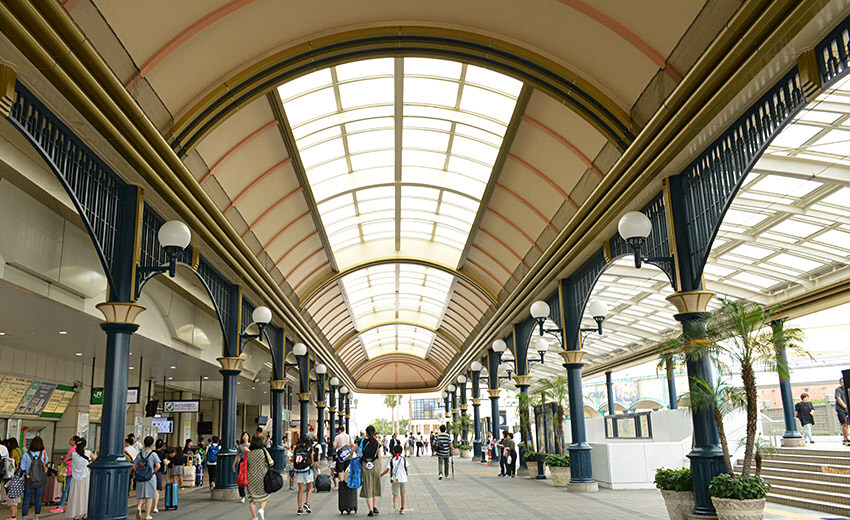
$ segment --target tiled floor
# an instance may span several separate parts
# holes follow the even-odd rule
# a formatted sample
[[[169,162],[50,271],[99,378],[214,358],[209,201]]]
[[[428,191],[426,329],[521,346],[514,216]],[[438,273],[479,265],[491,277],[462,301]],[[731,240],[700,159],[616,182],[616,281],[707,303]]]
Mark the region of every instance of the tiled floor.
[[[506,519],[537,519],[568,518],[602,520],[646,519],[650,520],[667,519],[667,514],[660,495],[656,490],[613,491],[604,489],[592,494],[569,493],[562,489],[553,487],[551,480],[539,481],[523,477],[504,479],[497,477],[498,468],[455,458],[455,479],[437,481],[436,459],[429,457],[411,458],[411,478],[408,486],[406,517],[441,520]],[[223,520],[251,518],[247,504],[214,502],[209,500],[209,492],[205,489],[185,489],[181,495],[181,505],[178,511],[162,511],[154,517],[158,520]],[[296,509],[295,492],[285,489],[272,496],[266,510],[266,519],[295,517]],[[313,513],[305,518],[318,519],[339,517],[337,494],[333,492],[314,494],[311,503]],[[768,503],[767,520],[816,520],[835,517]],[[392,499],[387,477],[383,479],[384,488],[379,508],[381,517],[392,515]],[[358,517],[366,517],[365,501],[361,499]],[[65,516],[45,514],[43,518],[62,518]],[[132,517],[133,509],[127,512]]]

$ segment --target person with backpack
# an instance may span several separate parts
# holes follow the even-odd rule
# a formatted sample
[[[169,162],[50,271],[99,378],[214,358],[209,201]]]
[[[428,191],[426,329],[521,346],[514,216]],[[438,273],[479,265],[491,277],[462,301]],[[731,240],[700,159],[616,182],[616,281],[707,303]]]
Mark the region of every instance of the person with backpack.
[[[402,454],[401,446],[395,446],[387,468],[383,472],[381,476],[385,475],[389,472],[392,490],[393,502],[393,512],[397,512],[403,516],[405,507],[405,486],[408,481],[408,463],[406,458]],[[399,506],[399,496],[400,498],[400,509]]]
[[[294,449],[291,462],[293,471],[295,472],[295,482],[298,486],[297,495],[297,515],[310,514],[311,510],[309,504],[312,494],[314,478],[313,471],[313,466],[315,462],[315,452],[313,448],[311,436],[309,434],[302,437]]]
[[[92,460],[96,459],[96,456],[86,449],[87,442],[85,438],[77,437],[77,441],[74,450],[71,454],[72,468],[67,478],[70,482],[68,497],[66,504],[66,518],[76,520],[87,516],[89,492],[89,465]]]
[[[155,474],[157,490],[156,496],[154,500],[154,506],[153,511],[155,514],[159,512],[158,507],[160,499],[165,489],[165,473],[170,461],[168,454],[165,449],[165,442],[161,439],[157,439],[155,443],[155,452],[160,461],[160,466]]]
[[[21,470],[24,474],[25,486],[23,498],[22,515],[25,519],[28,515],[31,501],[35,510],[35,519],[37,520],[41,514],[42,502],[42,493],[47,480],[47,476],[46,465],[48,460],[44,447],[43,439],[37,436],[31,440],[27,453],[21,458]]]
[[[374,426],[370,425],[366,428],[366,438],[360,441],[358,450],[361,460],[361,477],[362,485],[360,493],[360,498],[365,498],[369,512],[367,516],[376,516],[379,512],[377,508],[378,499],[381,495],[381,472],[382,468],[381,457],[381,446],[376,437],[376,430]]]
[[[143,449],[136,457],[134,462],[135,474],[137,506],[136,515],[137,520],[142,518],[142,507],[145,506],[146,520],[152,520],[151,513],[153,509],[153,502],[157,495],[155,474],[161,468],[161,461],[159,457],[153,450],[154,440],[150,435],[144,438],[144,445]]]
[[[23,480],[20,474],[17,470],[18,465],[8,449],[12,445],[11,441],[15,441],[15,447],[18,442],[10,438],[0,444],[0,461],[2,461],[2,476],[3,487],[6,497],[5,503],[11,508],[11,514],[10,518],[14,520],[17,515],[17,507],[20,502],[23,491]]]
[[[206,463],[209,475],[208,476],[210,489],[214,488],[216,475],[217,463],[217,455],[220,450],[219,440],[217,436],[212,436],[211,441],[206,450]]]

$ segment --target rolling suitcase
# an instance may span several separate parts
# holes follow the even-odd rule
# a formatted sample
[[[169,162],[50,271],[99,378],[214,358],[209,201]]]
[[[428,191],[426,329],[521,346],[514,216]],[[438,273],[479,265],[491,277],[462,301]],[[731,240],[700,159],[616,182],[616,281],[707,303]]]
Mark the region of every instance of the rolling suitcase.
[[[174,510],[178,509],[178,492],[179,488],[177,483],[167,483],[165,490],[165,510]]]
[[[195,486],[198,487],[202,486],[203,484],[204,471],[203,466],[197,466],[196,470],[195,481]]]
[[[344,513],[351,514],[352,512],[356,514],[357,510],[358,496],[358,488],[348,488],[346,481],[340,481],[338,489],[339,491],[339,510],[341,514]]]

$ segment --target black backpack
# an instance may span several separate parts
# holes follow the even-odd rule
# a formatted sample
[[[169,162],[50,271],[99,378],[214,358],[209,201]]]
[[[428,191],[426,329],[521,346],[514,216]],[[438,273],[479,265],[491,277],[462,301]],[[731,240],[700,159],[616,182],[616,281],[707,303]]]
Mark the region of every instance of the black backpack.
[[[32,452],[28,452],[28,455],[32,460],[26,481],[26,487],[32,489],[42,488],[46,483],[47,478],[45,465],[42,459],[42,453],[40,450],[37,457],[33,456]]]
[[[312,448],[309,446],[299,445],[294,449],[293,464],[293,468],[299,472],[305,471],[309,469],[311,464],[311,460]]]

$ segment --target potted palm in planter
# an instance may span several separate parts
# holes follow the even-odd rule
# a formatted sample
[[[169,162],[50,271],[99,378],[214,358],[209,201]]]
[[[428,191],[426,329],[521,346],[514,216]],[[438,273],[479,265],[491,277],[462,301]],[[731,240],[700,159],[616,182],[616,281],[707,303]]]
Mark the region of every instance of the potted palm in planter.
[[[694,500],[691,469],[687,468],[674,469],[658,468],[656,471],[654,482],[656,486],[660,491],[664,499],[670,520],[685,520],[689,518],[694,508]]]
[[[737,476],[726,473],[718,475],[713,478],[709,487],[709,492],[719,520],[736,520],[763,519],[766,496],[770,486],[759,475],[743,476]]]
[[[569,455],[549,454],[544,459],[545,463],[549,468],[554,486],[559,487],[567,487],[570,480],[569,459]]]
[[[473,446],[465,444],[461,444],[456,446],[460,453],[461,458],[466,458],[471,459],[473,456]]]
[[[568,390],[568,382],[566,377],[559,375],[550,379],[543,380],[542,383],[546,391],[552,398],[556,405],[556,412],[553,418],[553,421],[556,434],[556,439],[560,453],[566,453],[563,426],[566,415],[566,406],[569,395]]]

